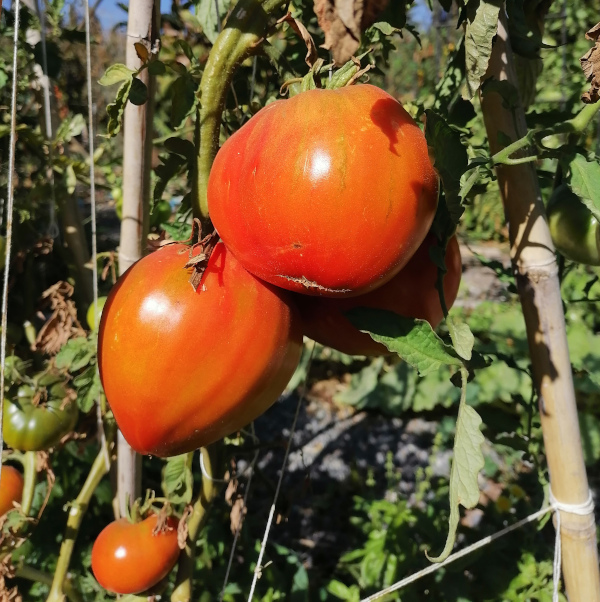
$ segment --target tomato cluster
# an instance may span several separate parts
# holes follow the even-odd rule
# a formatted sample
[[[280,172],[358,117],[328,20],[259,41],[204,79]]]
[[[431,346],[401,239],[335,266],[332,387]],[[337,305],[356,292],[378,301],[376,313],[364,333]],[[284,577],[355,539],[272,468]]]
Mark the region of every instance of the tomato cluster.
[[[355,329],[342,314],[349,308],[364,306],[389,309],[399,314],[428,320],[435,326],[444,317],[436,287],[438,270],[428,254],[436,239],[429,232],[437,208],[438,182],[421,129],[395,99],[372,85],[358,85],[336,90],[313,90],[268,105],[226,141],[216,157],[208,183],[208,203],[213,223],[222,241],[216,245],[196,288],[189,285],[197,266],[192,247],[178,243],[169,244],[134,264],[116,284],[104,306],[99,331],[99,369],[107,398],[125,438],[138,452],[166,456],[190,451],[243,428],[276,401],[298,364],[303,334],[352,354],[382,354],[386,350]],[[455,238],[448,246],[444,296],[449,307],[455,299],[460,279],[460,255]]]

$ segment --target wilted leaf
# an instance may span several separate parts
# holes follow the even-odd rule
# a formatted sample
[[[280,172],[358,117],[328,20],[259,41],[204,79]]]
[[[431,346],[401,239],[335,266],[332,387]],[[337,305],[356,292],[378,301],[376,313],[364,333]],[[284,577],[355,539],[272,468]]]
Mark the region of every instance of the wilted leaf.
[[[474,508],[478,503],[480,495],[478,484],[478,475],[485,463],[481,448],[484,438],[480,430],[482,420],[476,411],[466,403],[466,375],[463,371],[462,392],[457,421],[452,464],[450,476],[450,508],[449,531],[443,551],[437,558],[427,557],[433,562],[441,562],[449,556],[453,548],[460,516],[459,505],[469,509]]]
[[[567,168],[569,172],[567,180],[568,184],[571,189],[582,201],[590,210],[596,218],[600,220],[600,163],[594,160],[588,161],[585,156],[576,153],[567,164]]]
[[[347,62],[360,46],[361,32],[374,22],[377,16],[388,4],[388,0],[315,0],[314,7],[320,26],[325,34],[325,41],[324,48],[331,50],[335,64],[339,66]]]
[[[191,465],[193,454],[183,454],[181,455],[168,458],[162,472],[162,488],[165,495],[174,504],[191,502],[193,490],[193,479]]]
[[[475,95],[480,85],[481,78],[486,72],[491,54],[493,39],[497,32],[499,12],[502,2],[498,0],[489,1],[485,0],[478,1],[470,0],[467,6],[467,20],[465,36],[465,50],[467,85],[471,98]]]
[[[278,23],[286,22],[294,30],[296,34],[302,38],[307,48],[307,53],[305,59],[306,64],[310,67],[313,66],[318,57],[316,46],[312,37],[304,25],[300,20],[293,17],[289,11],[285,16],[278,20]]]
[[[587,52],[580,60],[581,65],[587,80],[591,85],[589,90],[582,95],[581,100],[586,103],[591,104],[600,101],[600,23],[598,23],[586,33],[586,39],[596,42],[594,47]]]
[[[417,369],[421,376],[440,369],[444,365],[462,366],[461,360],[454,356],[451,351],[435,333],[428,322],[401,317],[393,312],[368,308],[356,308],[344,313],[353,325],[360,330],[368,333],[374,340],[383,344],[391,351],[395,352],[407,362]]]
[[[108,116],[107,133],[107,137],[111,137],[117,134],[120,130],[122,126],[124,110],[127,102],[132,84],[133,78],[128,78],[121,86],[118,91],[114,102],[108,105],[106,111]]]

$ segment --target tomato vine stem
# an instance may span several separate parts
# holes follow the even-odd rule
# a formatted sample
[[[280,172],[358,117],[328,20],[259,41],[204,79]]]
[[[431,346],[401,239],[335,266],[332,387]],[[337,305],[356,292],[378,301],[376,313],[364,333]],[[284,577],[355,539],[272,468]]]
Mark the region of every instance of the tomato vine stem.
[[[69,507],[67,524],[64,538],[62,542],[55,572],[47,602],[64,602],[66,594],[64,586],[76,538],[89,503],[94,492],[102,479],[108,471],[105,460],[105,449],[100,449],[83,486],[75,501]],[[106,446],[108,450],[114,439],[114,429],[107,436]]]
[[[24,455],[22,463],[24,471],[24,484],[21,504],[22,512],[27,516],[29,515],[34,497],[37,473],[36,466],[36,452],[28,451]]]
[[[244,60],[256,52],[267,33],[271,16],[286,4],[288,0],[240,0],[227,21],[223,30],[219,35],[209,55],[202,77],[198,92],[200,102],[196,117],[196,126],[194,139],[197,155],[194,183],[195,188],[192,192],[192,203],[194,215],[202,220],[204,232],[211,232],[207,198],[207,183],[212,164],[218,150],[221,121],[227,95],[235,72]]]
[[[192,601],[193,585],[193,573],[195,562],[196,542],[208,516],[208,511],[221,488],[221,482],[213,480],[218,464],[218,460],[221,443],[218,442],[206,448],[201,448],[200,452],[203,457],[203,462],[207,476],[203,475],[201,490],[194,503],[192,513],[188,521],[188,535],[185,548],[182,552],[179,562],[175,588],[171,596],[171,602],[188,602]]]

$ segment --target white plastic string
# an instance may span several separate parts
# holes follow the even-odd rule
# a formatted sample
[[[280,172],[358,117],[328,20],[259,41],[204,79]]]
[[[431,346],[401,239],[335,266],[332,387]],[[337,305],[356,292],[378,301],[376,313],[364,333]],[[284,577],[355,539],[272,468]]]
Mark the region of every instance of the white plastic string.
[[[13,53],[13,72],[11,102],[9,152],[8,171],[8,183],[6,233],[6,249],[1,309],[0,360],[0,469],[2,465],[3,437],[3,412],[5,375],[7,316],[9,272],[12,244],[12,229],[14,198],[14,181],[16,134],[17,77],[18,38],[20,15],[20,0],[14,0],[14,30]]]
[[[275,493],[274,498],[269,514],[257,562],[254,571],[253,579],[248,599],[248,602],[252,602],[256,584],[262,573],[262,561],[268,540],[273,519],[287,463],[292,441],[295,431],[301,406],[305,396],[307,388],[307,383],[316,343],[313,342],[312,347],[307,365],[307,370],[302,393],[299,397],[293,421],[287,443],[281,470]]]
[[[559,585],[561,577],[561,554],[562,550],[561,537],[561,512],[583,516],[593,515],[594,509],[594,505],[591,491],[589,492],[587,501],[582,504],[567,504],[557,501],[553,494],[551,489],[549,489],[549,499],[551,506],[556,512],[556,526],[555,551],[553,569],[553,602],[559,602]]]
[[[54,239],[58,236],[59,230],[56,221],[55,207],[56,203],[54,172],[54,167],[52,141],[53,135],[51,117],[50,86],[48,71],[46,35],[46,12],[45,3],[43,11],[40,7],[40,0],[36,0],[35,4],[40,24],[42,55],[42,66],[43,74],[42,83],[44,103],[44,113],[46,136],[48,143],[50,165],[47,171],[50,183],[51,196],[49,206],[49,215],[48,236]]]
[[[553,602],[559,602],[559,587],[561,575],[561,548],[560,525],[560,511],[583,516],[593,514],[594,506],[591,491],[585,503],[577,505],[565,504],[556,501],[550,489],[549,497],[550,505],[536,512],[496,533],[486,537],[475,543],[451,555],[444,561],[427,567],[366,598],[362,599],[361,602],[372,602],[407,586],[476,551],[492,543],[498,539],[535,521],[550,512],[555,512],[557,517],[555,547],[553,582]]]
[[[91,228],[92,263],[93,307],[93,313],[96,322],[98,318],[98,284],[97,251],[96,209],[95,180],[94,118],[93,103],[91,65],[91,45],[89,0],[85,0],[86,59],[88,110],[88,134],[89,160]],[[106,437],[103,425],[100,394],[97,400],[97,426],[101,446],[104,451],[104,457],[107,471],[110,467],[110,460],[106,443]]]

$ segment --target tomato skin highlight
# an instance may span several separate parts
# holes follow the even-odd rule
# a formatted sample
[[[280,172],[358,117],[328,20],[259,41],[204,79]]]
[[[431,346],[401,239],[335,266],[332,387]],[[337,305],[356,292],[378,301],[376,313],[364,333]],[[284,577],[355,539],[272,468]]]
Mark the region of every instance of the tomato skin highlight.
[[[105,392],[119,426],[130,445],[140,453],[167,456],[188,452],[215,441],[244,427],[274,403],[287,384],[299,361],[302,344],[302,330],[298,312],[289,294],[261,281],[247,272],[222,243],[217,243],[197,291],[189,283],[191,269],[183,269],[189,258],[189,247],[182,244],[168,245],[135,263],[113,287],[103,311],[99,331],[99,369]]]
[[[547,212],[550,231],[553,242],[557,250],[568,259],[583,264],[596,266],[600,265],[600,228],[598,222],[592,213],[575,194],[571,191],[567,185],[563,184],[554,190],[548,204]]]
[[[437,275],[437,267],[430,259],[429,248],[437,243],[435,236],[430,233],[406,266],[391,280],[381,287],[364,295],[345,299],[320,298],[297,295],[296,301],[301,313],[306,335],[320,343],[350,355],[382,356],[390,353],[384,345],[376,342],[366,333],[361,332],[353,326],[344,313],[352,308],[365,307],[392,311],[403,316],[427,320],[433,328],[437,327],[444,317],[436,287]],[[447,307],[451,308],[456,298],[460,284],[462,268],[460,251],[456,235],[448,243],[445,259],[447,271],[444,277],[444,296]]]
[[[13,501],[20,503],[22,499],[22,495],[24,483],[24,478],[20,471],[9,465],[3,465],[1,469],[0,486],[0,516],[2,516],[14,508]]]
[[[273,102],[259,112],[225,142],[216,157],[208,181],[208,203],[212,221],[224,242],[245,268],[262,279],[287,289],[315,296],[351,296],[365,293],[385,283],[407,263],[429,231],[437,206],[438,178],[429,158],[424,135],[411,117],[395,99],[377,87],[365,84],[334,90],[311,90],[288,99]]]
[[[96,579],[101,586],[108,591],[120,594],[136,594],[148,590],[169,574],[178,559],[180,551],[177,538],[177,520],[171,517],[167,518],[167,530],[153,534],[158,519],[155,514],[138,523],[131,523],[125,518],[116,520],[105,527],[94,542],[91,559],[92,570]]]

